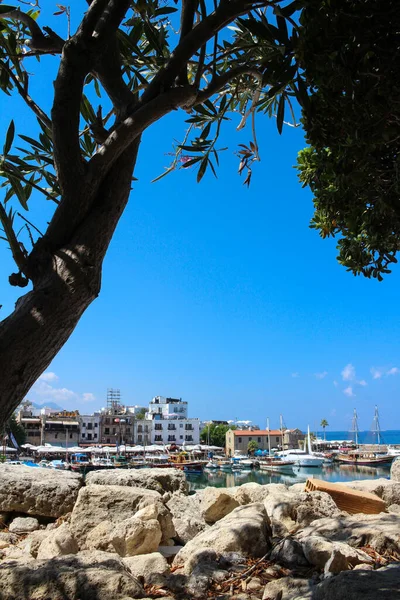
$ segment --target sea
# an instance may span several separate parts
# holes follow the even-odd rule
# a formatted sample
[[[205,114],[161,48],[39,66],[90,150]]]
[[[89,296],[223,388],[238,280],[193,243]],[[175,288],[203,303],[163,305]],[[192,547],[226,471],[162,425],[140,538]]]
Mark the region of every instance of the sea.
[[[323,440],[325,435],[327,441],[342,440],[355,441],[355,435],[353,432],[345,431],[330,431],[327,429],[325,433],[318,431],[316,435]],[[379,433],[381,444],[392,445],[400,444],[400,430],[381,430]],[[373,431],[358,431],[358,442],[361,444],[371,444],[378,443],[378,433]]]

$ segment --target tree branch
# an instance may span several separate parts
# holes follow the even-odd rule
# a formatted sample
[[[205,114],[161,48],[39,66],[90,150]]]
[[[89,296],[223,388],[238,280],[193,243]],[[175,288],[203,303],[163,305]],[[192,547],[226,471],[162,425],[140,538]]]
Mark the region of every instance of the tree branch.
[[[232,69],[221,75],[213,78],[208,86],[203,90],[198,93],[193,105],[202,103],[209,98],[220,91],[228,82],[237,77],[241,75],[247,74],[252,75],[259,80],[262,76],[260,72],[255,69],[252,69],[247,66],[243,65]]]
[[[3,228],[12,253],[13,258],[20,272],[24,272],[26,265],[26,257],[22,251],[22,250],[13,229],[11,219],[8,215],[2,203],[0,201],[0,221]]]

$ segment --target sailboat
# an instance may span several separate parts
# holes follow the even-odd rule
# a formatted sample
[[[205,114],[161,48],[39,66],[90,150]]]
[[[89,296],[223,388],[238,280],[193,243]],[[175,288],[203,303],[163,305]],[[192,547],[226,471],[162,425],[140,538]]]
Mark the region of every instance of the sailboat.
[[[265,471],[275,472],[287,474],[293,474],[293,467],[296,463],[292,460],[286,460],[276,455],[272,457],[271,455],[270,434],[269,418],[267,418],[268,446],[268,458],[265,458],[259,461],[259,466],[260,470]],[[282,423],[282,416],[281,421]]]
[[[278,453],[279,456],[283,457],[287,460],[293,460],[297,466],[304,467],[313,467],[317,468],[321,467],[324,463],[325,459],[317,456],[312,452],[311,447],[311,442],[310,429],[308,425],[308,435],[307,437],[308,451],[298,449],[294,449],[288,450]]]

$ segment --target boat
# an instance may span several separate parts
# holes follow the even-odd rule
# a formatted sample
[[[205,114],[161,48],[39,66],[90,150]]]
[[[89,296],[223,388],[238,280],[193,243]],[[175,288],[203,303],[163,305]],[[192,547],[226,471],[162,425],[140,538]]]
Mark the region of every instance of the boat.
[[[400,456],[400,448],[398,447],[396,447],[388,446],[387,451],[387,455],[390,456],[396,457]]]
[[[296,463],[294,461],[286,460],[277,457],[275,458],[265,459],[259,461],[260,470],[265,471],[276,472],[280,473],[293,474],[293,467]]]
[[[218,466],[221,471],[230,472],[232,469],[232,464],[230,460],[222,460],[218,461]]]
[[[304,467],[321,468],[324,463],[325,458],[317,456],[311,452],[311,440],[310,429],[308,425],[308,435],[307,437],[308,451],[297,449],[293,449],[287,450],[277,453],[277,457],[278,456],[287,460],[292,461],[297,465],[295,466]]]
[[[209,470],[218,470],[219,468],[218,462],[214,460],[211,459],[205,466],[204,468],[208,469]]]
[[[340,463],[353,465],[366,466],[375,466],[390,465],[396,456],[392,455],[379,455],[373,452],[353,451],[354,452],[342,453],[338,453],[336,460]]]
[[[182,453],[177,455],[171,455],[170,459],[172,467],[183,471],[189,473],[203,473],[204,463],[201,461],[191,460],[187,458],[187,453]]]

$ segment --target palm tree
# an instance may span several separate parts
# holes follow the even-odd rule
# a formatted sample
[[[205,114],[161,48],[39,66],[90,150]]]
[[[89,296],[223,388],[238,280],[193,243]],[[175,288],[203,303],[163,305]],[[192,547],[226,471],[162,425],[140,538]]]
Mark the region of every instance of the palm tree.
[[[320,425],[323,429],[324,433],[324,439],[326,442],[326,435],[325,428],[329,426],[329,424],[326,419],[322,419]]]

